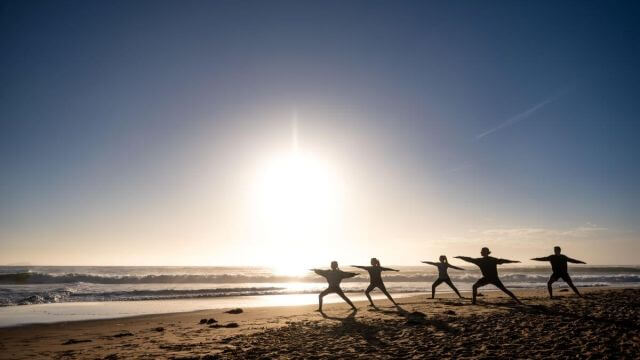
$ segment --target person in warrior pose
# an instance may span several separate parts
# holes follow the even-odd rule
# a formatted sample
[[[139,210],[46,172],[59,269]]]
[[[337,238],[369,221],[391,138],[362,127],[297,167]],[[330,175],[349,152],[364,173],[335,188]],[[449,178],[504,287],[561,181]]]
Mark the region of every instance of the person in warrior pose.
[[[558,246],[554,246],[554,254],[546,257],[534,258],[530,260],[537,261],[550,261],[552,268],[552,274],[547,285],[550,298],[553,299],[552,288],[552,284],[559,279],[563,279],[576,294],[580,297],[582,296],[574,285],[571,278],[568,273],[568,262],[579,264],[586,264],[585,262],[573,259],[561,254],[561,248]]]
[[[477,290],[480,287],[490,284],[494,285],[512,298],[519,304],[522,304],[518,298],[502,284],[498,276],[497,265],[511,263],[519,263],[519,261],[508,260],[491,257],[488,255],[492,252],[486,247],[481,248],[481,258],[474,258],[462,256],[456,256],[456,258],[472,263],[478,266],[482,273],[483,277],[478,280],[473,286],[472,304],[476,304]]]
[[[422,261],[422,263],[433,265],[437,267],[439,276],[437,280],[432,284],[432,300],[435,296],[435,292],[437,287],[443,282],[450,286],[459,297],[463,298],[456,287],[453,284],[448,274],[448,268],[451,268],[459,270],[465,270],[463,269],[449,264],[447,259],[445,255],[441,255],[439,258],[439,262]]]
[[[325,277],[328,283],[328,288],[323,291],[319,294],[319,306],[318,311],[322,312],[323,297],[331,293],[335,293],[351,306],[354,311],[358,309],[354,305],[346,296],[340,287],[340,283],[343,279],[353,277],[357,275],[357,273],[345,272],[339,269],[337,261],[331,261],[331,270],[312,269],[315,273],[321,276]]]
[[[398,305],[387,291],[385,286],[382,280],[381,275],[382,271],[394,271],[398,272],[400,270],[390,269],[392,268],[381,267],[379,260],[375,258],[371,258],[370,262],[372,266],[364,266],[350,265],[353,267],[359,268],[368,271],[370,279],[370,283],[365,292],[366,296],[370,302],[372,307],[376,307],[375,306],[370,296],[370,292],[374,290],[376,287],[380,289],[393,304],[397,307]]]

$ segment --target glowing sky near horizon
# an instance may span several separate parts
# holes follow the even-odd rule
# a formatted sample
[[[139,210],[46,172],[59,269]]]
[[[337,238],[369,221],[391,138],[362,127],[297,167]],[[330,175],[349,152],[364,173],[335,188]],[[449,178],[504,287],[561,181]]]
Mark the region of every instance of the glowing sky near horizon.
[[[640,251],[640,122],[640,69],[640,7],[637,3],[567,2],[478,2],[302,1],[228,2],[224,1],[48,2],[0,2],[0,264],[24,263],[55,265],[270,265],[287,273],[336,260],[343,264],[366,264],[373,255],[385,264],[414,265],[442,254],[476,256],[481,246],[490,246],[495,256],[523,260],[548,255],[557,243],[570,256],[595,264],[637,264]]]

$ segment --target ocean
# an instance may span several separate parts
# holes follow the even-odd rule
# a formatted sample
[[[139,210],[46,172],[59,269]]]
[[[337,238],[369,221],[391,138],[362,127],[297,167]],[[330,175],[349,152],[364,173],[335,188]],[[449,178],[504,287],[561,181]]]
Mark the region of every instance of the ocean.
[[[272,269],[261,267],[97,267],[75,266],[0,266],[0,327],[32,322],[48,322],[136,315],[157,312],[170,312],[229,307],[241,304],[248,307],[316,303],[316,294],[327,287],[324,279],[311,272],[297,276],[280,275]],[[571,266],[570,271],[575,284],[579,287],[606,286],[620,286],[631,287],[640,285],[640,266]],[[384,278],[387,288],[391,294],[399,297],[428,292],[437,275],[435,266],[398,266],[399,272],[386,272]],[[536,288],[545,287],[551,271],[549,266],[500,266],[500,277],[508,288]],[[343,266],[344,271],[360,272],[360,276],[343,281],[343,289],[355,300],[363,299],[362,292],[368,284],[367,272]],[[469,290],[480,274],[476,266],[466,266],[464,271],[450,269],[449,274],[460,291]],[[437,292],[451,292],[447,285],[442,284]],[[567,286],[560,280],[555,286],[560,288]],[[329,295],[327,302],[338,301]]]

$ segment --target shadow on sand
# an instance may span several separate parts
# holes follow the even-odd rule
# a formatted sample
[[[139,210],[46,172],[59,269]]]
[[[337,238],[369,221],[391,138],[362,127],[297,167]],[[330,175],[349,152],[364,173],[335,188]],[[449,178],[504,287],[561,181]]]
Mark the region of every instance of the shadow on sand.
[[[339,338],[346,336],[360,336],[370,345],[378,347],[388,345],[380,340],[376,334],[382,329],[378,326],[373,326],[356,320],[355,317],[357,310],[352,311],[345,317],[330,316],[323,312],[320,312],[323,318],[340,322],[340,325],[333,328],[330,334],[334,337]]]
[[[340,325],[334,328],[333,333],[335,337],[351,336],[356,335],[361,337],[370,344],[376,346],[386,345],[376,335],[378,332],[388,330],[386,325],[371,325],[367,323],[356,320],[355,316],[358,311],[352,311],[346,317],[330,316],[323,312],[320,312],[323,318],[340,322]],[[429,318],[424,314],[416,311],[410,312],[399,306],[394,310],[381,309],[375,306],[368,311],[373,311],[388,315],[394,315],[401,319],[405,319],[404,326],[417,326],[432,327],[436,330],[446,332],[452,334],[458,334],[460,330],[449,325],[447,321],[435,318]],[[393,327],[393,332],[397,331],[397,323],[394,325],[388,325]]]
[[[335,321],[339,321],[343,323],[350,320],[350,319],[354,319],[356,314],[357,314],[357,310],[352,310],[346,317],[330,316],[323,311],[318,311],[324,319],[334,320]]]
[[[367,310],[373,312],[377,312],[388,315],[394,315],[405,316],[408,312],[399,305],[397,305],[390,308],[394,309],[396,310],[389,310],[378,307],[374,305]]]
[[[438,330],[454,334],[458,334],[459,330],[453,327],[449,326],[448,322],[440,319],[434,318],[428,318],[425,313],[417,312],[410,312],[398,305],[396,307],[396,311],[386,310],[380,310],[380,312],[385,314],[392,315],[397,315],[402,317],[406,319],[406,324],[412,326],[429,326],[433,327]]]

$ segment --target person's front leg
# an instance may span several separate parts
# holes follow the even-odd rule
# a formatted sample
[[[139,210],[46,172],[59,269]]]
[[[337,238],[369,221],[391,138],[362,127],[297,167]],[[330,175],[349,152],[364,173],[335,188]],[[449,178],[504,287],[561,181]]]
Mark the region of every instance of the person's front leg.
[[[366,291],[368,292],[365,292],[365,294],[370,303],[371,306],[374,307],[375,307],[375,306],[370,295],[370,291]]]
[[[553,299],[553,293],[552,286],[553,282],[552,279],[550,279],[547,284],[548,291],[550,299]]]

